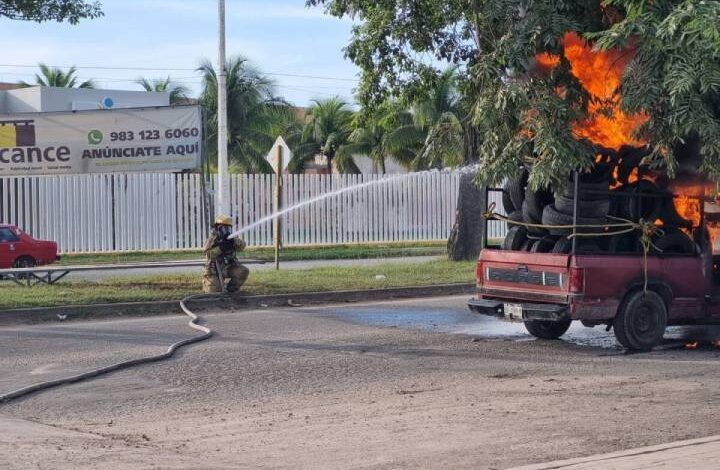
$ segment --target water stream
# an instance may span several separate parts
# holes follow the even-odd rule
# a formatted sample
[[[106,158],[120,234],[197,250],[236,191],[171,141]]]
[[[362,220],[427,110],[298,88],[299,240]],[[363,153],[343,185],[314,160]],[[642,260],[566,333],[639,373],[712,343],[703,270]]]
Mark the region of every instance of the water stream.
[[[230,238],[236,238],[244,233],[284,215],[306,206],[311,205],[320,201],[349,192],[353,192],[367,187],[388,184],[395,181],[414,177],[421,174],[437,172],[439,170],[427,170],[427,171],[395,175],[380,179],[365,182],[360,184],[348,186],[314,197],[293,205],[289,207],[273,213],[237,230],[237,231],[230,235]],[[476,165],[462,167],[450,172],[463,174],[476,171]]]

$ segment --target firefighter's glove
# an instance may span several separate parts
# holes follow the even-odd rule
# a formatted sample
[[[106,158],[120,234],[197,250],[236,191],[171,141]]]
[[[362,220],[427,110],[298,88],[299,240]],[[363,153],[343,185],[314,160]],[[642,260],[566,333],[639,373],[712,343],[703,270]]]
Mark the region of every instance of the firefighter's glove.
[[[214,260],[218,258],[222,255],[222,251],[219,246],[214,246],[216,247],[212,248],[206,252],[207,257],[212,260]]]

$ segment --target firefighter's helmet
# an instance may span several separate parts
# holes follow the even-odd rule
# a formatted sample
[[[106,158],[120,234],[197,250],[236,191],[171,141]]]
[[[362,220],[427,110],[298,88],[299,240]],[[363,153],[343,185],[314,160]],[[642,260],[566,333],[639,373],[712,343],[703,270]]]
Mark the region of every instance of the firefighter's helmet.
[[[219,216],[215,219],[215,225],[220,225],[231,226],[233,225],[233,221],[231,217],[223,215]]]

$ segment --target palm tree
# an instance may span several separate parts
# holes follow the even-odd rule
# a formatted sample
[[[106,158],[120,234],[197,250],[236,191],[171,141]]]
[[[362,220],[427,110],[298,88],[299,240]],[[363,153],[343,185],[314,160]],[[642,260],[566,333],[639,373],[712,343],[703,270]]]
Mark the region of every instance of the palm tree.
[[[465,159],[466,148],[464,123],[468,114],[458,88],[457,68],[449,68],[439,76],[433,88],[424,96],[416,100],[411,107],[412,121],[398,127],[387,136],[387,149],[397,152],[403,149],[412,149],[416,152],[411,166],[418,170],[461,165]]]
[[[291,161],[291,171],[300,171],[305,164],[319,155],[326,159],[328,173],[332,173],[334,164],[340,173],[360,173],[350,154],[338,151],[348,143],[352,130],[352,122],[354,113],[342,99],[336,97],[323,100],[314,100],[308,110],[305,125],[296,129],[300,133],[290,139],[295,143],[293,163]]]
[[[409,167],[415,156],[412,148],[404,147],[393,148],[388,144],[388,136],[397,129],[412,124],[412,115],[402,108],[398,102],[393,100],[385,103],[376,111],[365,117],[357,116],[355,120],[355,128],[349,137],[349,143],[341,147],[338,151],[338,160],[352,158],[353,155],[364,155],[370,158],[376,171],[386,173],[386,158],[391,157],[404,166]]]
[[[234,57],[227,62],[227,91],[229,160],[233,169],[250,173],[270,173],[273,169],[264,157],[273,144],[279,128],[286,122],[295,119],[292,110],[286,102],[275,95],[274,83],[253,67],[242,57]],[[213,142],[217,142],[217,78],[214,68],[208,60],[201,64],[198,70],[203,76],[203,90],[199,101],[210,111],[208,117],[209,138]],[[217,155],[217,148],[213,148],[211,154]]]
[[[78,85],[76,76],[77,70],[75,66],[70,67],[66,72],[56,67],[51,67],[41,63],[39,64],[40,74],[35,74],[35,85],[24,82],[19,83],[23,87],[37,86],[71,88],[84,88],[91,89],[97,87],[93,80],[89,80],[82,82]]]
[[[149,92],[162,92],[169,93],[170,97],[170,104],[173,105],[187,102],[189,93],[189,89],[182,85],[173,82],[170,77],[163,79],[155,79],[151,80],[141,77],[136,80],[136,83]]]

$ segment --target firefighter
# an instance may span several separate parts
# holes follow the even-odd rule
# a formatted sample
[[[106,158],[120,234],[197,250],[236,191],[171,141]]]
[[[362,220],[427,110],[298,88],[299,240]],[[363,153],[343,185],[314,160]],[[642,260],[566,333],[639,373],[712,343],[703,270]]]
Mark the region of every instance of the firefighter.
[[[226,288],[227,292],[232,293],[237,292],[246,281],[249,275],[249,270],[237,261],[236,252],[244,250],[246,246],[245,242],[237,238],[233,239],[229,238],[232,232],[232,218],[225,216],[219,216],[215,221],[212,233],[203,247],[207,260],[203,281],[203,290],[207,293],[214,293],[223,292],[224,279],[230,278]]]

